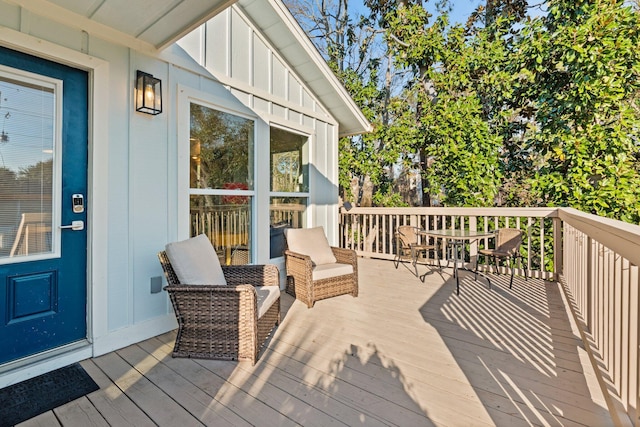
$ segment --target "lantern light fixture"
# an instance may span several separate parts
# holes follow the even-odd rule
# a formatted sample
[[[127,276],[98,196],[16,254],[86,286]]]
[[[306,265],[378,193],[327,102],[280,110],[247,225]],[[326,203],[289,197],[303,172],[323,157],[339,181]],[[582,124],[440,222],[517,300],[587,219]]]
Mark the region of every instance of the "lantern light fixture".
[[[159,115],[162,111],[162,93],[161,80],[150,74],[137,70],[136,76],[135,97],[135,107],[136,111],[152,115]]]

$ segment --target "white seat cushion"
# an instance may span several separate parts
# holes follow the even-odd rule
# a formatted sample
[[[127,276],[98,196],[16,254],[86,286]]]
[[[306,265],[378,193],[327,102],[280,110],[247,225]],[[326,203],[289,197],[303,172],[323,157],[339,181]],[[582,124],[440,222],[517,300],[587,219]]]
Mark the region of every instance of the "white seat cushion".
[[[292,228],[285,230],[285,234],[287,242],[288,249],[297,253],[309,256],[314,265],[319,265],[336,263],[336,259],[327,240],[323,227],[319,226],[314,228],[296,229]]]
[[[331,263],[333,264],[328,264],[318,265],[313,268],[312,279],[314,281],[318,280],[327,279],[333,277],[345,275],[354,273],[352,264]]]
[[[209,239],[203,234],[183,241],[170,243],[166,245],[165,249],[170,262],[181,284],[192,285],[226,285],[227,283],[225,278],[217,255]]]
[[[255,287],[257,295],[258,318],[262,317],[280,296],[280,290],[278,286],[258,286]]]

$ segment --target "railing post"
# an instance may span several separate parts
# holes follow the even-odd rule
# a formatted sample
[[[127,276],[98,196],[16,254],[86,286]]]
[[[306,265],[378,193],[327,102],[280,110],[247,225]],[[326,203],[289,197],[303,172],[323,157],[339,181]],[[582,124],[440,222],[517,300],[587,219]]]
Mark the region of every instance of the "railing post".
[[[592,242],[591,237],[587,236],[586,239],[586,259],[584,265],[586,292],[585,299],[586,297],[585,318],[586,326],[591,333],[593,333],[593,309],[594,311],[593,302],[593,274],[594,274],[592,258]]]
[[[476,264],[476,259],[478,251],[478,240],[473,240],[470,244],[470,264],[474,269]],[[473,232],[477,231],[477,216],[469,216],[469,230]]]
[[[560,218],[554,216],[553,221],[553,240],[554,262],[554,272],[553,277],[556,282],[560,280],[560,275],[563,274],[563,245],[562,240],[563,236],[562,227],[562,222]]]

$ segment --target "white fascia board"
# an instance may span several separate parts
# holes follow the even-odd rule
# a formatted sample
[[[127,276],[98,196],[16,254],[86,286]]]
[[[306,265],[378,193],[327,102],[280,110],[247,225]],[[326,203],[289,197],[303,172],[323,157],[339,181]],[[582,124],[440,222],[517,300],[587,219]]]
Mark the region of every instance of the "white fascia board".
[[[260,23],[262,16],[253,16],[249,10],[256,7],[257,1],[262,2],[271,7],[286,27],[290,34],[301,48],[301,54],[307,56],[309,60],[322,75],[328,86],[324,96],[331,96],[332,92],[344,106],[347,111],[336,111],[332,108],[332,114],[339,118],[343,112],[352,116],[355,122],[351,129],[339,132],[341,136],[370,132],[373,128],[362,112],[333,72],[290,12],[280,0],[263,0],[249,1],[238,0],[240,5],[246,4],[246,12],[254,22]],[[280,38],[290,49],[290,38],[278,29],[273,28],[266,32],[263,26],[257,25],[271,38],[273,43],[278,45],[276,38]],[[316,95],[320,94],[316,91]]]

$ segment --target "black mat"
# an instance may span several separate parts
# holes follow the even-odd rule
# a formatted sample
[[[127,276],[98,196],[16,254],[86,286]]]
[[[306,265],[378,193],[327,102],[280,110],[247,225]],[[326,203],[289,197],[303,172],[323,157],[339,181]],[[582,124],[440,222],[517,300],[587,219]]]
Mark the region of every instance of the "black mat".
[[[83,396],[100,388],[79,364],[75,364],[47,373],[7,387],[0,390],[0,427],[11,426],[31,418]]]

